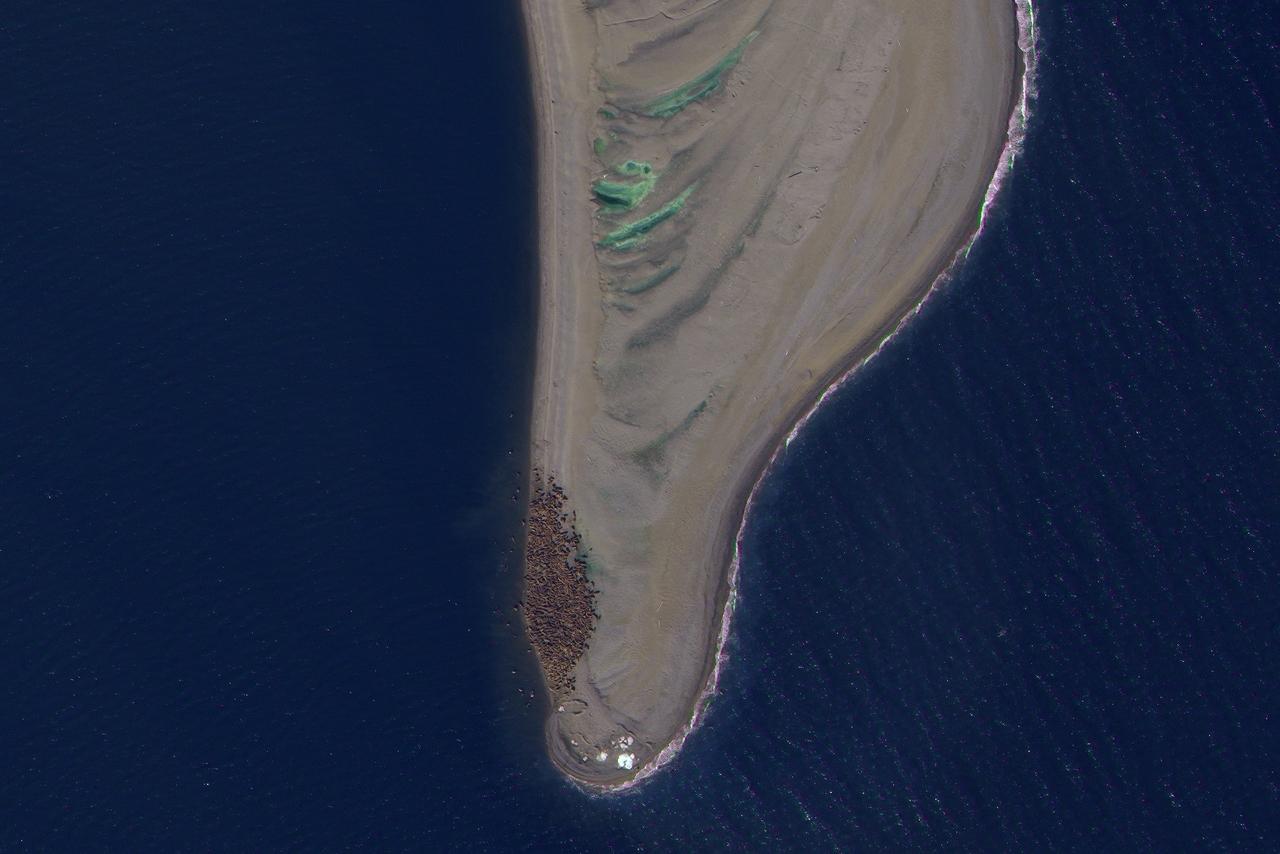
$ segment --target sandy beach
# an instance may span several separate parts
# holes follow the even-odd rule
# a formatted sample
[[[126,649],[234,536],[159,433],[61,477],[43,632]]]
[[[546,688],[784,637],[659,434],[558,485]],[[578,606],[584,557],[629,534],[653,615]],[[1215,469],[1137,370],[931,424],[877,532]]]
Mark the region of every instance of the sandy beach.
[[[587,644],[555,645],[556,625],[541,625],[534,643],[545,673],[573,673],[548,682],[547,750],[556,765],[579,784],[610,790],[633,780],[686,726],[714,665],[735,540],[749,493],[776,446],[829,384],[876,347],[921,298],[973,233],[1005,139],[1020,80],[1015,7],[1010,0],[624,0],[592,3],[524,0],[537,121],[540,291],[531,455],[536,478],[552,478],[563,498],[565,535],[593,592],[565,613],[596,614]]]

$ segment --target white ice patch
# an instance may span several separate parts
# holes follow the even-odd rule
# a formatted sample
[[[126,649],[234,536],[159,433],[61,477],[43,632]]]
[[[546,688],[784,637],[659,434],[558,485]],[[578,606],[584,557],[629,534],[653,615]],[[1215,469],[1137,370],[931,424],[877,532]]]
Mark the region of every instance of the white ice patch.
[[[618,767],[624,769],[628,770],[632,769],[634,760],[634,755],[629,753],[622,753],[618,755],[617,760]]]
[[[596,757],[598,762],[604,762],[607,760],[608,756],[607,752],[601,750]]]

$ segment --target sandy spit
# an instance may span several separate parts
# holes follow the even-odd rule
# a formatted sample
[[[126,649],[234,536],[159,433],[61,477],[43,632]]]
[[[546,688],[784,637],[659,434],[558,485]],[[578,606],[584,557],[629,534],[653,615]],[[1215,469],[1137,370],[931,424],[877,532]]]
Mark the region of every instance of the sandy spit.
[[[537,118],[540,292],[531,461],[565,486],[584,543],[601,614],[588,651],[577,664],[574,692],[552,697],[546,739],[550,757],[572,780],[596,791],[620,791],[650,776],[677,752],[714,690],[733,601],[740,533],[751,496],[779,449],[830,390],[879,349],[970,245],[1017,147],[1025,111],[1026,8],[1001,0],[899,0],[741,0],[737,2],[622,0],[587,5],[526,0],[524,5]]]

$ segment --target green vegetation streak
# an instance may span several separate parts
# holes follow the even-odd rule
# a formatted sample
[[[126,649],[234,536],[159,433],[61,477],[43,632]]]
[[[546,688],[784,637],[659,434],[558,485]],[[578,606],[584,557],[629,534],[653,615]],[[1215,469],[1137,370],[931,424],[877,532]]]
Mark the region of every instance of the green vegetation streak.
[[[641,108],[641,112],[652,117],[667,118],[678,113],[691,103],[712,94],[719,88],[724,74],[733,68],[740,60],[748,45],[759,35],[759,31],[754,31],[749,34],[719,62],[701,75],[670,93],[647,104]]]
[[[628,183],[604,180],[597,181],[591,186],[595,196],[608,212],[621,212],[631,210],[642,202],[654,188],[658,176],[649,163],[629,160],[615,170],[623,175],[630,177],[639,177],[637,181]]]
[[[676,214],[681,210],[696,187],[696,183],[687,188],[676,197],[657,210],[637,220],[621,226],[605,235],[597,244],[602,247],[625,251],[639,246],[644,236],[655,227]]]

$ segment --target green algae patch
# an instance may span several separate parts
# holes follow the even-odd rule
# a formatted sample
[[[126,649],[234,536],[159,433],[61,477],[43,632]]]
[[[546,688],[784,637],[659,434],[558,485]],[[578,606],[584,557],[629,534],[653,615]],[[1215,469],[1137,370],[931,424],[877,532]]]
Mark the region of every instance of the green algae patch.
[[[596,137],[593,142],[593,149],[596,156],[602,155],[608,147],[608,142],[604,138]]]
[[[641,112],[646,115],[658,118],[667,118],[678,113],[691,103],[711,95],[720,87],[725,74],[737,65],[749,44],[759,35],[759,31],[754,31],[749,34],[721,60],[701,75],[670,93],[652,101],[642,107]]]
[[[609,244],[602,241],[599,245],[608,247],[621,252],[629,251],[640,247],[645,243],[645,239],[643,235],[619,239]]]
[[[635,177],[639,180],[628,182],[604,180],[597,181],[591,186],[594,196],[608,212],[623,212],[631,210],[643,202],[655,186],[658,176],[650,163],[628,160],[615,170],[626,177]]]
[[[634,177],[639,176],[647,176],[652,174],[657,175],[653,172],[651,163],[644,161],[628,160],[617,167],[616,171],[622,175]]]
[[[696,183],[686,188],[683,192],[657,210],[637,220],[623,225],[607,234],[598,242],[599,246],[620,251],[627,251],[641,245],[643,239],[652,229],[681,211],[696,187]]]

